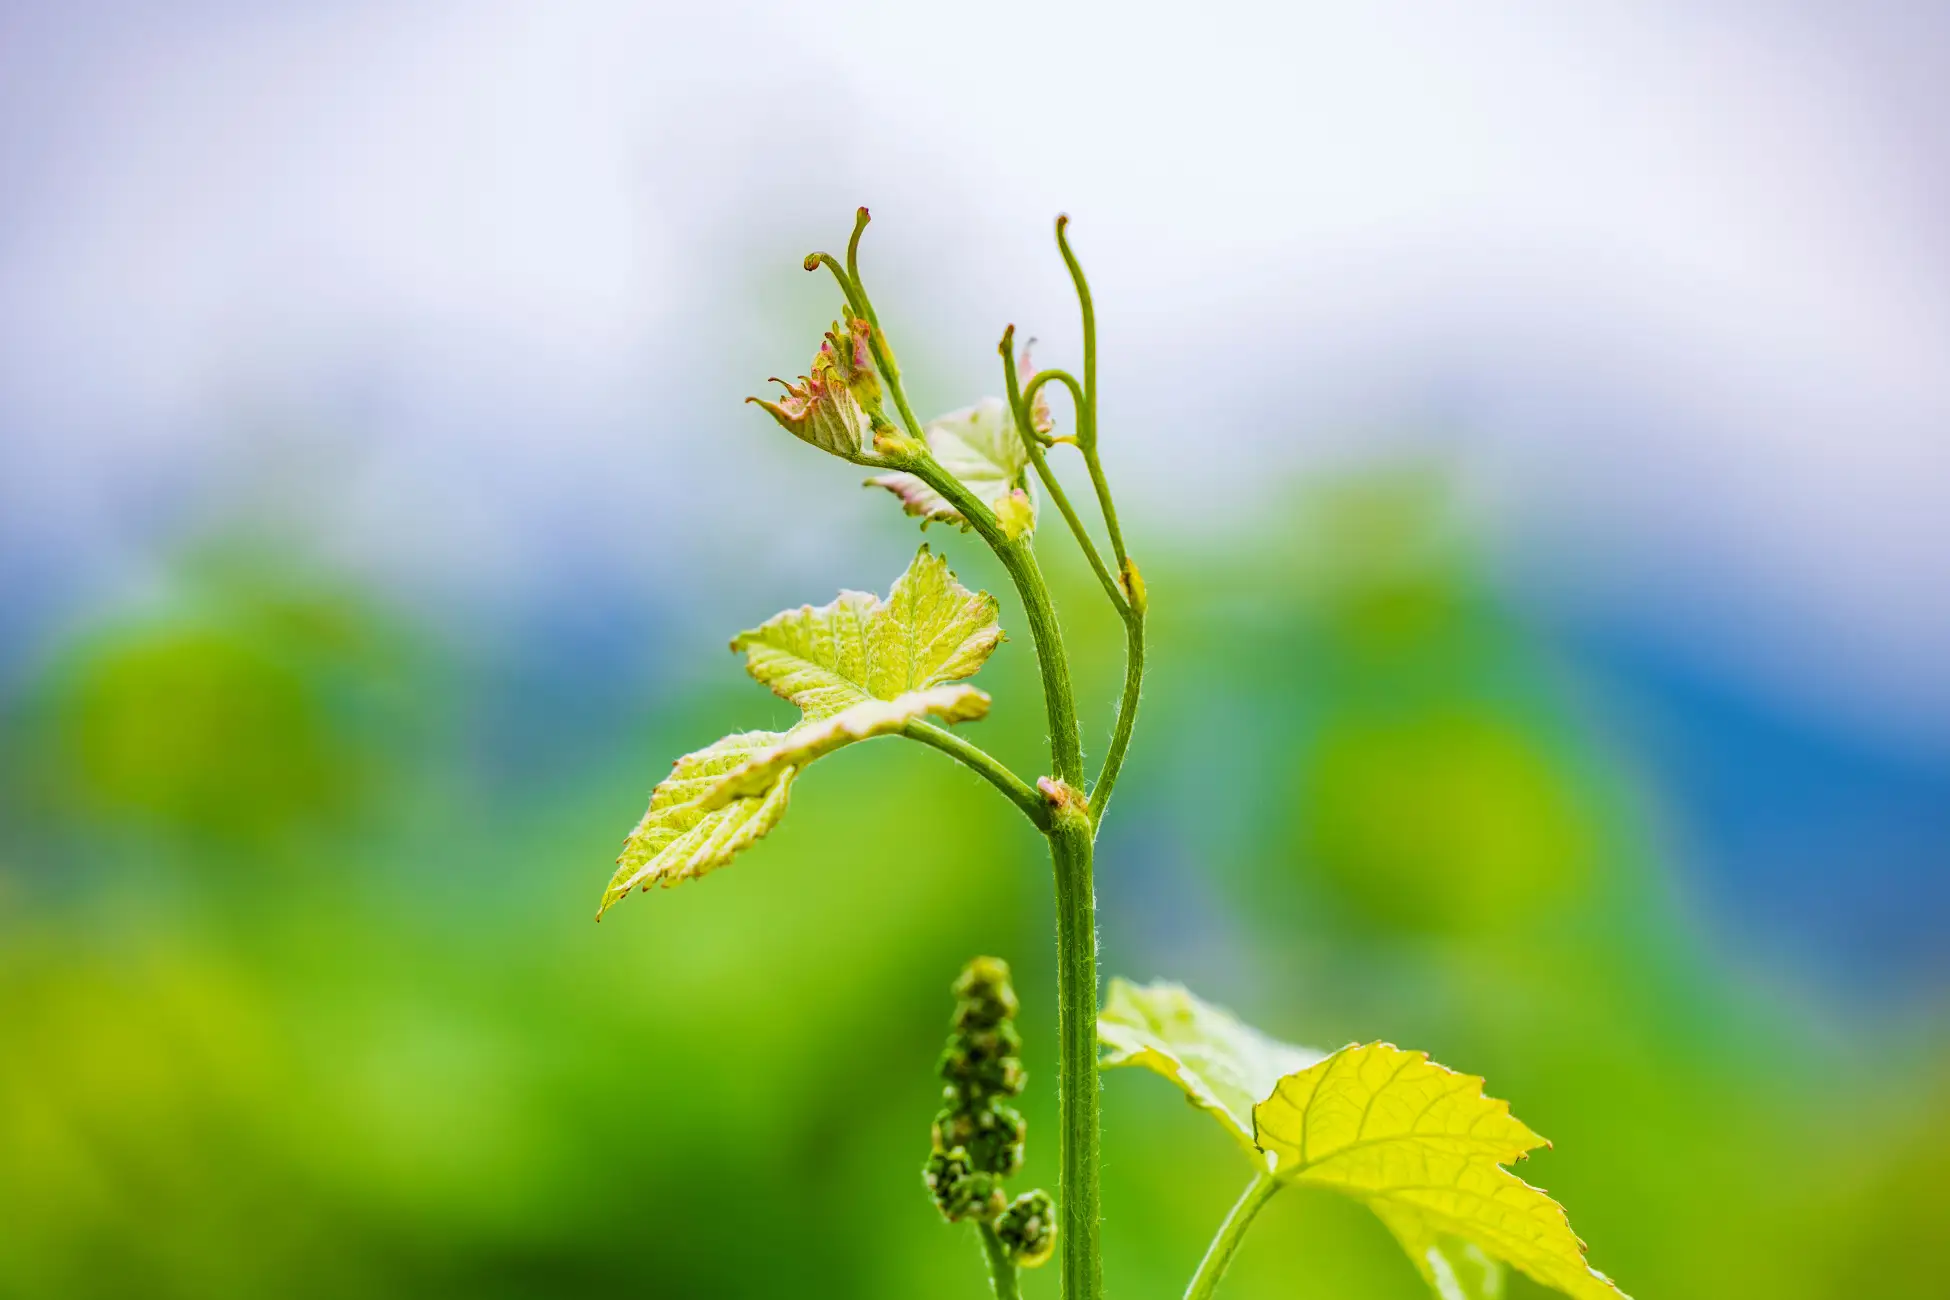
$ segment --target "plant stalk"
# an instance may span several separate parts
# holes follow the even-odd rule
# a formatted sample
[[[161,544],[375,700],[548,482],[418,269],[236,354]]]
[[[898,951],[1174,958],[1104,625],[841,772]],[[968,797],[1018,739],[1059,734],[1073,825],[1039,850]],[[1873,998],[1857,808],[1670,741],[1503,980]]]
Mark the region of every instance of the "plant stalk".
[[[1027,538],[1004,543],[995,550],[1020,594],[1030,626],[1045,692],[1054,775],[1082,793],[1083,783],[1080,729],[1074,701],[1074,690],[1060,626],[1044,578]]]
[[[902,734],[939,750],[958,760],[992,785],[1022,811],[1037,828],[1047,833],[1050,825],[1050,810],[1046,799],[987,751],[949,730],[924,720],[917,719],[907,724]]]
[[[1144,612],[1132,607],[1125,616],[1127,646],[1125,680],[1116,718],[1112,739],[1096,784],[1089,793],[1093,817],[1097,825],[1101,826],[1133,733],[1145,665]]]
[[[1031,545],[1033,535],[1011,540],[1001,531],[993,513],[958,480],[929,455],[922,454],[896,463],[898,467],[914,473],[954,506],[986,542],[1004,566],[1023,603],[1030,626],[1044,691],[1054,775],[1082,793],[1082,762],[1080,728],[1074,702],[1074,691],[1059,623],[1045,581]]]
[[[1054,861],[1057,924],[1060,1144],[1060,1197],[1058,1249],[1060,1254],[1064,1300],[1099,1300],[1102,1285],[1099,1226],[1101,1216],[1099,1078],[1097,1038],[1098,979],[1093,872],[1093,832],[1087,817],[1059,818],[1050,833]]]
[[[1247,1229],[1260,1210],[1283,1185],[1269,1174],[1261,1173],[1248,1185],[1218,1230],[1186,1292],[1185,1300],[1204,1300],[1213,1295]]]
[[[1085,397],[1074,379],[1060,371],[1044,371],[1035,376],[1027,393],[1022,392],[1013,350],[1014,326],[1010,325],[1004,332],[999,348],[1004,367],[1008,400],[1027,455],[1046,490],[1067,524],[1111,602],[1122,617],[1129,619],[1130,609],[1128,602],[1051,469],[1033,430],[1031,411],[1035,393],[1051,377],[1060,375],[1069,385],[1078,419],[1083,417]]]
[[[1074,790],[1078,805],[1054,810],[1045,826],[1052,847],[1057,915],[1060,1151],[1058,1247],[1064,1300],[1098,1300],[1101,1294],[1100,1125],[1096,1033],[1098,982],[1093,865],[1094,826],[1082,802],[1082,754],[1073,685],[1057,616],[1028,538],[1011,541],[997,529],[992,515],[931,458],[917,458],[909,467],[954,504],[984,537],[1012,577],[1029,621],[1045,693],[1055,776]]]
[[[1029,536],[1011,539],[1000,527],[993,511],[924,451],[900,464],[946,498],[998,556],[1021,598],[1030,626],[1045,696],[1054,775],[1072,795],[1067,801],[1052,794],[1045,819],[1037,822],[1051,841],[1056,896],[1059,1016],[1060,1193],[1058,1243],[1064,1300],[1101,1300],[1100,1130],[1097,1041],[1098,978],[1092,853],[1095,830],[1084,794],[1081,737],[1069,664],[1055,610]],[[856,247],[869,215],[860,209],[844,268],[826,254],[808,258],[808,270],[824,264],[832,271],[855,310],[869,322],[873,356],[910,436],[924,445],[923,430],[908,404],[898,369],[859,278]],[[1094,317],[1082,275],[1063,238],[1064,218],[1058,222],[1058,240],[1084,302],[1085,372],[1078,441],[1088,449],[1095,445],[1095,356]],[[982,764],[980,751],[961,753],[924,734],[915,736],[967,762],[1014,800],[1017,795],[998,764]],[[1014,1268],[1006,1275],[1013,1289],[1005,1294],[993,1231],[985,1224],[981,1232],[1000,1299],[1013,1297]],[[1073,511],[1064,512],[1087,552],[1095,552]],[[1010,360],[1011,405],[1020,404]],[[1128,707],[1120,715],[1120,730],[1127,730]],[[1106,584],[1115,605],[1119,593]],[[1108,491],[1098,480],[1100,499]]]
[[[991,1284],[996,1300],[1021,1300],[1017,1268],[998,1236],[992,1224],[986,1221],[978,1223],[979,1235],[989,1269]]]

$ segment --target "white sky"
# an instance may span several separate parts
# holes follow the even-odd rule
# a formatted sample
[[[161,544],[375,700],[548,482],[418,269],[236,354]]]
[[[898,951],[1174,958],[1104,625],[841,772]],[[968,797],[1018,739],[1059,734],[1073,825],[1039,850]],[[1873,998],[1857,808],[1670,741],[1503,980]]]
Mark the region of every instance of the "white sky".
[[[685,582],[697,518],[730,505],[798,514],[810,481],[838,493],[807,550],[849,545],[848,479],[778,445],[737,399],[802,366],[833,295],[795,269],[807,248],[842,245],[856,202],[874,206],[867,263],[924,407],[956,406],[994,387],[993,342],[1009,320],[1043,339],[1042,360],[1075,366],[1075,324],[1048,223],[1067,209],[1100,300],[1108,452],[1146,529],[1230,540],[1283,500],[1289,473],[1422,447],[1455,463],[1513,566],[1567,598],[1689,622],[1730,663],[1851,713],[1946,738],[1950,730],[1950,205],[1950,32],[1899,4],[1822,17],[1820,7],[1479,1],[1466,5],[378,4],[0,8],[0,542],[16,553],[0,572],[61,574],[62,554],[138,560],[168,528],[172,503],[276,474],[289,501],[359,563],[462,586],[547,569],[560,553],[623,555],[651,581]]]

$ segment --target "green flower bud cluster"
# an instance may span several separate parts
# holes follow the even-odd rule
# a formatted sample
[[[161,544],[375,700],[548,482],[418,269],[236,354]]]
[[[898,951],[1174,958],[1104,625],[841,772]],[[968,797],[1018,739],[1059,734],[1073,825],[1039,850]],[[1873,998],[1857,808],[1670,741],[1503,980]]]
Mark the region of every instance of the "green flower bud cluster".
[[[1020,1061],[1021,1040],[1013,1022],[1019,1007],[1005,961],[978,956],[965,967],[952,988],[957,999],[952,1032],[938,1066],[944,1082],[944,1106],[933,1119],[931,1152],[923,1178],[942,1214],[951,1222],[971,1218],[992,1224],[1016,1263],[1032,1267],[1046,1261],[1054,1248],[1054,1218],[1050,1198],[1043,1190],[1028,1192],[1009,1203],[1002,1181],[1021,1170],[1027,1126],[1021,1114],[1006,1102],[1021,1093],[1027,1080]]]
[[[995,1222],[996,1235],[1020,1267],[1036,1267],[1048,1261],[1054,1250],[1056,1233],[1054,1205],[1051,1196],[1038,1189],[1024,1194],[1011,1203]]]

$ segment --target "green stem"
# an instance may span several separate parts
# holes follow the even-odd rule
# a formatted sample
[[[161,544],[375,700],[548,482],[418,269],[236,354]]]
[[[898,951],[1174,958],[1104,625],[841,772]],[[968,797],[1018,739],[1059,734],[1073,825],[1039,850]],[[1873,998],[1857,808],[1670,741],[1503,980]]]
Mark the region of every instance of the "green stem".
[[[1086,532],[1085,527],[1050,470],[1040,449],[1031,452],[1031,459],[1039,477],[1079,544],[1107,596],[1121,613],[1126,604],[1115,579]]]
[[[1028,537],[1011,539],[1003,533],[992,511],[931,457],[924,454],[883,463],[915,474],[952,504],[981,536],[1002,563],[1023,602],[1030,626],[1043,684],[1055,775],[1081,792],[1082,766],[1080,732],[1066,650],[1051,598]]]
[[[856,210],[856,223],[848,242],[846,257],[846,273],[857,288],[860,282],[858,266],[858,250],[862,235],[870,221],[870,212],[864,205]],[[869,314],[869,323],[878,325]]]
[[[1012,579],[1023,602],[1030,625],[1044,684],[1054,775],[1081,793],[1083,780],[1080,729],[1074,702],[1074,692],[1060,626],[1040,568],[1026,538],[997,547],[998,555]]]
[[[1087,403],[1084,390],[1074,376],[1060,369],[1045,369],[1034,373],[1025,388],[1022,397],[1025,410],[1030,407],[1044,385],[1051,382],[1060,382],[1070,390],[1079,424]]]
[[[1088,442],[1079,441],[1100,506],[1120,570],[1124,568],[1128,559],[1113,499],[1098,455],[1094,437]]]
[[[847,248],[847,264],[843,267],[831,255],[822,252],[808,255],[803,265],[810,271],[821,265],[828,267],[841,287],[852,310],[870,325],[869,346],[908,433],[917,440],[924,440],[923,428],[910,407],[904,389],[898,364],[881,328],[870,298],[858,273],[858,247],[861,236],[870,218],[868,208],[860,207],[856,215],[856,224]]]
[[[1058,948],[1060,1163],[1059,1247],[1065,1300],[1098,1300],[1101,1295],[1098,1066],[1096,1035],[1098,984],[1092,852],[1095,831],[1087,811],[1078,805],[1052,807],[1048,827],[1054,865]],[[1012,577],[1030,624],[1045,693],[1055,775],[1081,797],[1082,748],[1067,657],[1053,605],[1028,539],[1008,540],[989,511],[930,457],[916,457],[903,465],[944,495],[982,535]]]
[[[1016,1266],[990,1223],[981,1221],[978,1225],[980,1238],[988,1264],[993,1291],[997,1300],[1019,1300],[1020,1292]]]
[[[1067,240],[1068,216],[1060,216],[1055,224],[1059,249],[1074,283],[1082,318],[1084,374],[1080,392],[1075,379],[1062,371],[1041,372],[1032,380],[1029,393],[1018,404],[1018,419],[1027,421],[1028,405],[1040,385],[1055,379],[1067,384],[1078,406],[1076,443],[1085,460],[1117,563],[1117,581],[1108,581],[1103,563],[1064,500],[1059,502],[1125,624],[1127,640],[1125,679],[1109,749],[1089,798],[1096,825],[1100,827],[1132,737],[1141,689],[1145,655],[1144,626],[1147,604],[1137,570],[1129,558],[1115,506],[1097,449],[1096,339],[1094,305],[1087,279]],[[1047,483],[1050,477],[1032,437],[1028,441],[1032,458]],[[1015,374],[1005,335],[1005,360],[1013,401]]]
[[[1039,830],[1048,831],[1050,824],[1050,810],[1047,800],[1006,766],[980,747],[943,727],[918,719],[908,723],[903,735],[935,748],[959,761],[989,782],[1023,812]]]
[[[1056,505],[1112,603],[1122,615],[1127,612],[1127,601],[1061,486],[1055,478],[1034,435],[1030,417],[1030,403],[1038,386],[1047,376],[1061,372],[1042,371],[1033,379],[1028,395],[1019,391],[1019,378],[1012,348],[1014,329],[1012,324],[1005,331],[999,349],[1004,362],[1005,380],[1010,406],[1028,456],[1045,488]],[[1083,399],[1073,380],[1066,376],[1080,417],[1083,407]]]
[[[1213,1294],[1233,1255],[1257,1213],[1283,1185],[1269,1174],[1261,1173],[1247,1187],[1218,1230],[1185,1294],[1185,1300],[1205,1300]]]
[[[1068,215],[1061,215],[1056,222],[1056,234],[1061,254],[1073,280],[1081,309],[1084,358],[1084,409],[1079,419],[1078,443],[1088,453],[1095,450],[1097,427],[1096,339],[1093,301],[1084,273],[1067,240]]]
[[[1058,1249],[1061,1255],[1062,1293],[1066,1300],[1098,1300],[1101,1294],[1100,1217],[1100,1130],[1097,1035],[1098,980],[1092,852],[1093,834],[1087,816],[1059,814],[1050,835],[1054,860],[1057,922],[1060,1144],[1060,1199]]]
[[[927,453],[902,456],[894,467],[913,472],[954,506],[998,556],[1021,598],[1030,625],[1044,690],[1054,774],[1062,786],[1047,789],[1046,827],[1054,865],[1058,948],[1060,1161],[1059,1249],[1064,1300],[1101,1300],[1098,1059],[1096,1037],[1098,982],[1092,852],[1095,829],[1082,792],[1082,750],[1072,681],[1059,623],[1029,537],[1008,538],[992,511]],[[924,435],[907,402],[898,371],[857,274],[857,244],[868,214],[860,209],[844,269],[826,254],[808,258],[808,266],[829,265],[858,314],[869,322],[873,355],[910,435],[925,445]],[[1078,445],[1091,448],[1095,439],[1095,354],[1094,317],[1080,271],[1063,238],[1064,219],[1058,219],[1058,238],[1084,304],[1085,370]],[[1015,800],[1014,777],[992,760],[971,764]],[[1089,554],[1095,550],[1064,501],[1060,506]],[[1046,484],[1053,484],[1032,434],[1027,440]],[[993,1264],[999,1244],[985,1224],[982,1237]],[[999,1298],[1003,1295],[1003,1271],[993,1268]],[[1020,408],[1011,359],[1011,400]],[[1102,579],[1107,577],[1100,555],[1094,557]],[[968,762],[979,750],[971,754],[948,750]],[[931,736],[915,737],[947,749]],[[1106,586],[1117,604],[1115,583]]]
[[[1097,1300],[1101,1294],[1098,1071],[1096,1036],[1098,985],[1092,852],[1095,831],[1087,811],[1078,805],[1052,807],[1048,827],[1054,865],[1058,948],[1060,1163],[1059,1244],[1065,1300]],[[1055,775],[1081,797],[1081,747],[1073,688],[1059,623],[1028,539],[1011,540],[1002,534],[993,517],[964,487],[930,458],[915,458],[905,466],[949,499],[990,545],[1014,581],[1028,617],[1045,691]]]
[[[1126,674],[1111,741],[1096,783],[1088,793],[1096,826],[1101,826],[1133,734],[1145,663],[1144,613],[1134,608],[1126,618]]]
[[[1058,807],[1049,814],[1058,925],[1060,1172],[1059,1244],[1065,1300],[1097,1300],[1101,1293],[1098,1075],[1096,1033],[1098,990],[1092,851],[1094,828],[1082,807]],[[1071,678],[1060,629],[1042,574],[1026,539],[1011,540],[1002,534],[993,517],[965,488],[930,458],[915,458],[905,466],[949,499],[979,531],[1011,575],[1028,617],[1045,691],[1055,775],[1081,796],[1081,746]]]

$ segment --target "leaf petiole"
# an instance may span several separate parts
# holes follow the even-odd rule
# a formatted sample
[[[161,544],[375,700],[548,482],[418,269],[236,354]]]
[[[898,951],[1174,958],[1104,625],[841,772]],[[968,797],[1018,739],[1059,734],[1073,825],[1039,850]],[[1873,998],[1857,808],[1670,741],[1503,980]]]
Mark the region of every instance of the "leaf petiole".
[[[1212,1295],[1230,1263],[1232,1257],[1256,1215],[1283,1185],[1269,1173],[1260,1173],[1248,1185],[1219,1228],[1186,1291],[1185,1300],[1205,1300]]]
[[[1050,825],[1050,812],[1047,800],[1006,766],[979,746],[944,728],[919,719],[906,726],[903,735],[937,749],[960,762],[987,781],[1020,809],[1038,830],[1047,832]]]

